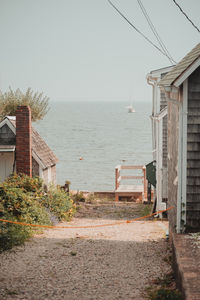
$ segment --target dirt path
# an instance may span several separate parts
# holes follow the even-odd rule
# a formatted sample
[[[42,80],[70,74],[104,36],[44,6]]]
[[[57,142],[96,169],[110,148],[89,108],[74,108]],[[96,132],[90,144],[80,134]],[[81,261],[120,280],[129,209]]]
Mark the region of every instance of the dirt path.
[[[151,280],[161,276],[162,274],[170,271],[170,266],[165,262],[168,244],[164,238],[166,223],[158,221],[139,221],[128,224],[88,229],[54,229],[47,230],[41,235],[36,236],[23,246],[15,248],[0,255],[0,299],[31,299],[35,300],[46,299],[64,299],[69,300],[78,299],[82,300],[95,299],[107,299],[111,300],[118,299],[144,299],[144,289],[150,284]],[[123,204],[116,205],[111,204],[105,205],[83,205],[79,212],[70,225],[77,226],[112,223],[116,220],[133,217],[138,214],[138,206],[134,204]],[[69,225],[68,222],[61,225]]]

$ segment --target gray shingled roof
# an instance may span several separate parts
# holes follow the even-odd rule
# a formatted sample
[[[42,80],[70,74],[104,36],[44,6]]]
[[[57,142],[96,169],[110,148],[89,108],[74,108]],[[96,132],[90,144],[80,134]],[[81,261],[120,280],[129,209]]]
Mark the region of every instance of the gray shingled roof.
[[[200,57],[200,43],[199,43],[173,68],[159,83],[159,85],[165,86],[169,86],[173,84],[175,80],[179,78],[192,64],[195,61]]]
[[[58,161],[57,157],[55,155],[49,147],[41,137],[37,131],[32,127],[32,149],[41,161],[45,167],[46,168],[55,165]],[[16,121],[13,119],[9,119],[9,120],[16,128]]]

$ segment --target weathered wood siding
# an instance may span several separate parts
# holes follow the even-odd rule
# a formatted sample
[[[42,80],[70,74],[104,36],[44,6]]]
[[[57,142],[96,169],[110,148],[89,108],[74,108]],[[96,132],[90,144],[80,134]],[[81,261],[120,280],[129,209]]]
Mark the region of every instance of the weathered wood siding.
[[[163,137],[163,166],[166,167],[167,167],[167,140],[168,130],[167,128],[168,124],[167,126],[168,121],[167,114],[163,119],[163,131],[162,129]],[[165,95],[165,93],[161,91],[160,109],[160,110],[164,109],[167,105],[167,101]]]
[[[3,125],[0,129],[0,145],[15,145],[16,143],[16,139],[15,135],[6,123],[5,125]]]
[[[168,144],[167,140],[168,134],[168,117],[167,115],[163,118],[162,123],[162,146],[162,158],[163,162],[162,169],[162,179],[163,177],[162,184],[162,198],[165,202],[167,200],[168,196],[168,179],[167,172],[168,174],[167,168],[167,164]],[[167,100],[164,91],[161,90],[160,97],[160,110],[164,109],[167,105]]]
[[[200,66],[196,71],[192,73],[188,80],[188,115],[187,138],[187,207],[186,222],[188,230],[192,231],[196,231],[200,230]]]
[[[32,176],[34,177],[35,176],[39,176],[39,165],[33,157],[32,158]]]
[[[174,206],[174,208],[168,212],[169,221],[170,227],[170,231],[174,231],[176,230],[177,208],[177,203],[178,181],[178,151],[179,129],[179,110],[178,105],[171,102],[168,102],[168,207],[173,206]]]

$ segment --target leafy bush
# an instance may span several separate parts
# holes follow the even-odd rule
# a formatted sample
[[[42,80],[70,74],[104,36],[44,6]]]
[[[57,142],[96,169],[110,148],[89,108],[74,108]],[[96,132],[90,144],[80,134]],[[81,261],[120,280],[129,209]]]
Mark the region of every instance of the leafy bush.
[[[149,299],[154,300],[181,300],[182,298],[182,296],[180,292],[176,290],[172,290],[165,288],[161,288],[155,291],[152,291],[149,295]]]
[[[72,195],[72,198],[75,203],[84,202],[86,201],[86,199],[84,195],[83,196],[83,192],[77,192],[77,193]]]
[[[57,216],[59,220],[65,220],[69,221],[72,217],[76,209],[72,199],[70,197],[65,191],[58,186],[56,187],[52,185],[49,189],[47,193],[43,198],[44,205],[48,208],[49,208],[50,212]]]
[[[39,177],[31,178],[23,174],[14,174],[6,179],[0,186],[0,218],[8,220],[32,224],[51,225],[52,214],[58,217],[59,220],[69,220],[75,211],[75,207],[72,200],[70,198],[63,190],[52,186],[46,194],[43,188],[43,182]],[[34,233],[37,229],[30,226],[24,226],[2,222],[0,222],[0,250],[10,249],[15,245],[21,244]]]
[[[26,92],[24,93],[19,89],[18,88],[15,92],[10,87],[8,92],[2,93],[0,90],[0,119],[2,119],[6,116],[8,115],[15,116],[16,112],[17,106],[22,105],[26,105],[30,106],[31,112],[32,121],[42,120],[47,113],[49,109],[49,99],[48,97],[43,95],[43,93],[33,92],[32,88],[28,88]]]

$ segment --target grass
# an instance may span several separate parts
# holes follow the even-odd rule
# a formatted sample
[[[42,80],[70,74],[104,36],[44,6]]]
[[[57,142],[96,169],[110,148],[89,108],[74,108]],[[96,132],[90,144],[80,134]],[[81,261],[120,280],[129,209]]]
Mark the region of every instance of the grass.
[[[182,294],[176,288],[174,274],[175,273],[171,272],[167,274],[165,274],[162,278],[158,278],[152,281],[152,286],[147,287],[146,289],[146,293],[147,299],[152,300],[181,300],[182,298]]]
[[[141,217],[149,215],[152,213],[152,204],[139,204],[139,207],[138,212]]]

